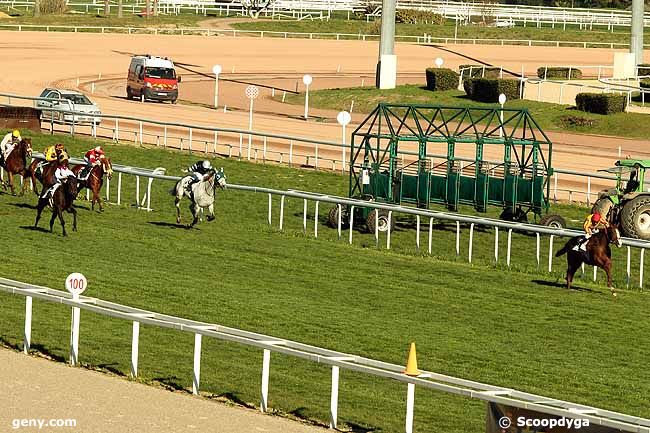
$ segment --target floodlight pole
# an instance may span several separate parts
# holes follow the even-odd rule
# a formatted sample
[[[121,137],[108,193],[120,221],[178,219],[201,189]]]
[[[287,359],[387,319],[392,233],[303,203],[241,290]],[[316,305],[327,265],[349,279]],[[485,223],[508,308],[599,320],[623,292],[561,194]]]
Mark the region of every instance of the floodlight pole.
[[[632,0],[632,18],[631,29],[630,52],[634,54],[635,58],[635,67],[643,63],[643,48],[644,4],[644,0]]]
[[[396,85],[397,58],[394,52],[395,26],[395,20],[396,0],[383,0],[382,5],[380,45],[379,60],[377,65],[376,82],[376,87],[383,89],[393,89]]]

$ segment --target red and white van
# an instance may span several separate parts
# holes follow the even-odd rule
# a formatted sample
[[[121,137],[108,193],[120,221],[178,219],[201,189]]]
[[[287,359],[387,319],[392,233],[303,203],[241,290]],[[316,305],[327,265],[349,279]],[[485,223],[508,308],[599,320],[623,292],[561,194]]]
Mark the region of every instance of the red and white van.
[[[126,92],[128,99],[138,98],[143,102],[147,100],[170,101],[174,104],[178,97],[178,84],[181,80],[181,77],[177,75],[172,61],[167,58],[163,58],[149,55],[132,56],[128,72]]]

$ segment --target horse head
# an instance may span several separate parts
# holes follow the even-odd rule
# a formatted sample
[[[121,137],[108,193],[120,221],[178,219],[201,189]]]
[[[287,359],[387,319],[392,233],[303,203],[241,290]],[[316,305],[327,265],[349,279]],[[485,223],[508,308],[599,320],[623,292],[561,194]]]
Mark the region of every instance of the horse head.
[[[112,167],[112,163],[110,159],[104,155],[101,155],[100,159],[102,166],[104,172],[109,180],[112,179],[113,171]]]
[[[227,186],[226,177],[223,168],[222,168],[218,171],[215,170],[214,175],[215,175],[216,181],[215,185],[225,190]]]
[[[25,139],[21,139],[20,145],[24,148],[24,152],[27,158],[30,158],[32,154],[32,142],[31,138],[23,138]]]
[[[622,242],[620,232],[617,225],[612,223],[606,230],[608,239],[610,243],[616,244],[619,249],[622,245]]]

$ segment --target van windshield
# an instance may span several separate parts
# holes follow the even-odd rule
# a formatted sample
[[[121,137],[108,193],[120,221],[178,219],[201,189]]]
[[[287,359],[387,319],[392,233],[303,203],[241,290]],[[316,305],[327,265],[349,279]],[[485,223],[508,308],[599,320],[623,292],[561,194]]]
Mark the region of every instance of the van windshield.
[[[63,94],[62,97],[73,102],[74,104],[83,105],[92,105],[92,103],[85,95],[79,94]]]
[[[175,79],[176,77],[174,69],[157,67],[149,67],[145,69],[145,73],[146,77],[154,78],[169,79]]]

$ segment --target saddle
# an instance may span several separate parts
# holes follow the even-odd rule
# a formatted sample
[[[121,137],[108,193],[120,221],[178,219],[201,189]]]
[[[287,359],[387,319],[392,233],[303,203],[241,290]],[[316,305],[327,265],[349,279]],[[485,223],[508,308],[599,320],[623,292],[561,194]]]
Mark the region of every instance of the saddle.
[[[81,181],[87,181],[94,167],[94,165],[90,165],[92,166],[87,166],[82,169],[79,173],[77,178]]]
[[[52,186],[47,189],[47,190],[43,191],[40,197],[42,199],[47,199],[48,201],[49,207],[53,207],[54,205],[53,200],[54,194],[58,189],[61,185],[60,183],[57,183]]]

